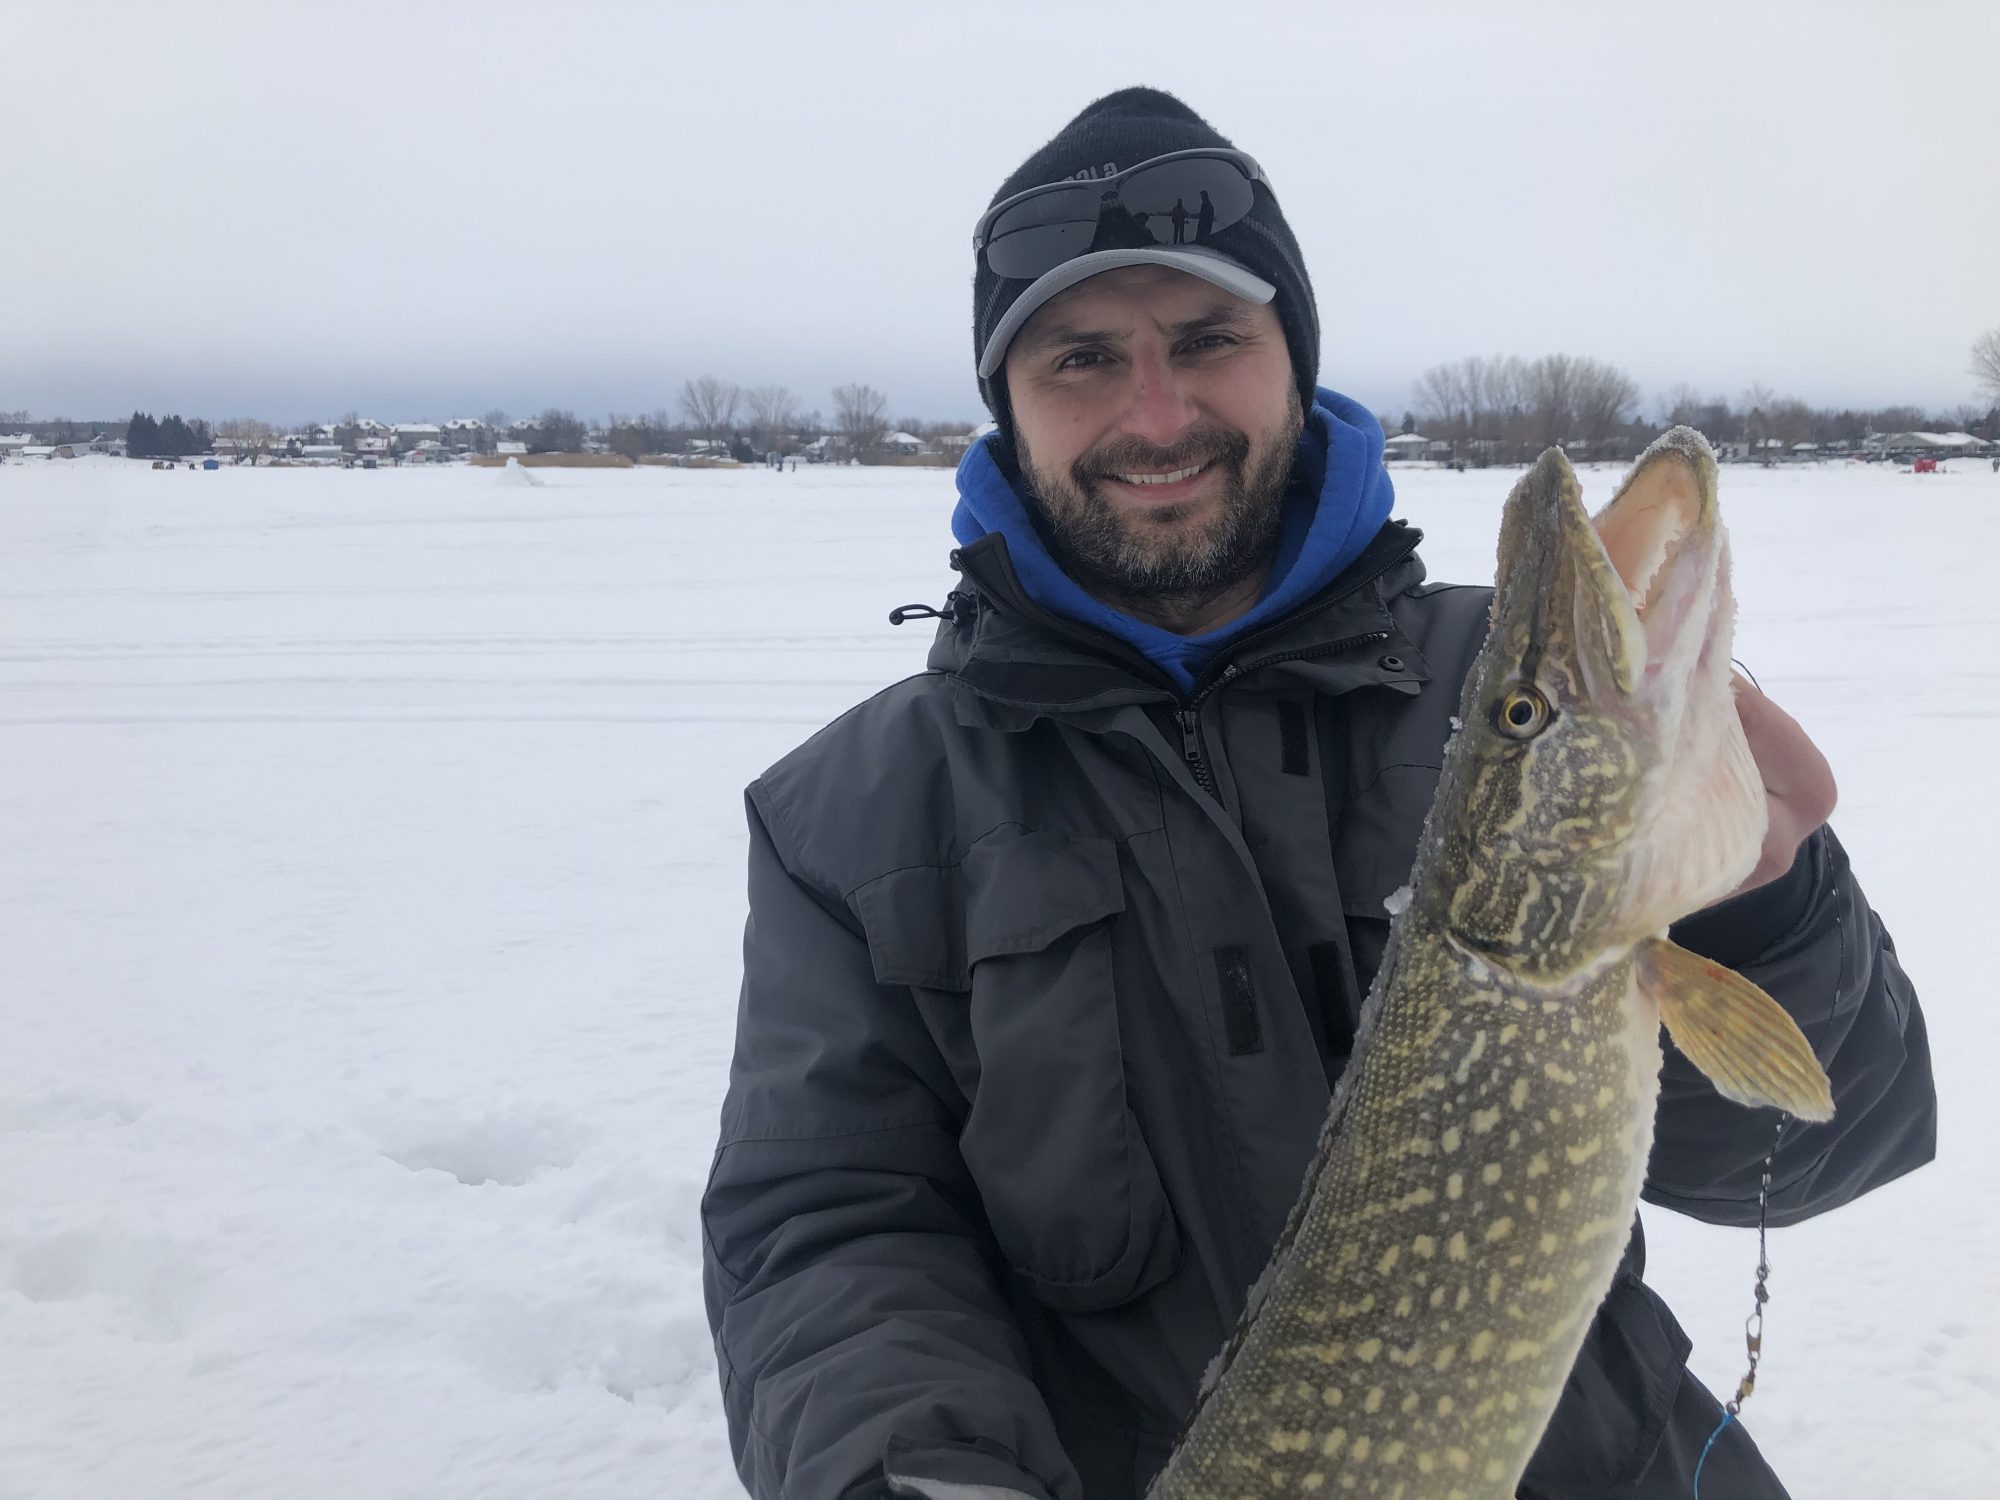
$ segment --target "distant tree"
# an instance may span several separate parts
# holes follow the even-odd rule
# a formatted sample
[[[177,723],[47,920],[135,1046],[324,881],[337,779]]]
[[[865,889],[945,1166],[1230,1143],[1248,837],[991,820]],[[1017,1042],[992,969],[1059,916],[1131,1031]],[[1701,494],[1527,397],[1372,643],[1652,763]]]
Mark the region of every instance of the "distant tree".
[[[1401,434],[1408,434],[1416,432],[1418,427],[1417,419],[1413,410],[1406,410],[1403,415],[1400,430]]]
[[[130,457],[151,458],[163,456],[158,421],[148,414],[136,410],[127,424],[127,452]]]
[[[1553,354],[1530,361],[1525,370],[1525,404],[1533,443],[1540,448],[1559,445],[1580,434],[1577,429],[1577,406],[1579,362],[1566,354]]]
[[[779,446],[790,435],[797,418],[797,399],[787,387],[776,385],[761,385],[744,389],[743,397],[748,410],[751,427],[760,447],[767,451]]]
[[[247,457],[254,468],[262,455],[270,449],[275,434],[270,424],[254,418],[240,418],[222,422],[216,431],[222,436],[235,442],[238,461]]]
[[[678,399],[688,423],[712,442],[733,430],[743,394],[740,386],[710,375],[685,380]]]
[[[1576,434],[1590,444],[1593,456],[1600,456],[1604,445],[1626,426],[1637,406],[1639,393],[1636,384],[1621,370],[1605,362],[1586,357],[1575,360],[1573,372],[1573,406]]]
[[[629,418],[613,412],[609,420],[607,442],[611,451],[636,461],[647,454],[659,451],[649,424],[642,418]]]
[[[532,435],[528,441],[529,452],[582,452],[586,431],[584,423],[568,410],[549,408],[533,420]]]
[[[1996,402],[2000,402],[2000,328],[1995,328],[1979,336],[1972,345],[1971,372],[1979,383],[1980,389]]]
[[[835,414],[834,425],[851,456],[858,457],[879,448],[889,429],[886,420],[886,396],[866,384],[844,384],[833,389],[832,394]]]
[[[160,420],[158,451],[162,456],[183,457],[201,451],[202,446],[190,428],[179,415],[170,415]]]
[[[1507,447],[1529,442],[1523,410],[1526,365],[1516,356],[1472,356],[1427,370],[1415,385],[1419,417],[1433,437],[1469,444],[1469,459],[1480,466],[1506,456]]]
[[[1683,383],[1674,387],[1663,401],[1660,409],[1663,426],[1685,425],[1695,428],[1713,443],[1719,444],[1736,441],[1741,437],[1741,424],[1725,398],[1703,396],[1694,386]]]
[[[1890,406],[1867,413],[1871,430],[1885,434],[1912,431],[1934,430],[1936,425],[1930,417],[1919,409],[1908,406]]]
[[[1772,402],[1767,412],[1766,427],[1769,435],[1788,446],[1810,440],[1813,425],[1811,412],[1804,402],[1794,397],[1780,397]]]
[[[486,426],[496,432],[506,430],[509,424],[508,415],[504,410],[494,408],[483,413],[480,419]]]

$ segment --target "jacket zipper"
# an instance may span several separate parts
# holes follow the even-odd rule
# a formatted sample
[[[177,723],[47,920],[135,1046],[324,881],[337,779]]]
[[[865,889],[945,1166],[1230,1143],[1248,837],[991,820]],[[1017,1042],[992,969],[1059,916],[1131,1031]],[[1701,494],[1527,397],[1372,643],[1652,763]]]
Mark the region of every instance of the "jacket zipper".
[[[1246,671],[1263,669],[1268,666],[1330,654],[1389,639],[1388,631],[1373,631],[1336,641],[1260,659],[1246,668],[1229,661],[1217,675],[1183,703],[1175,716],[1181,731],[1183,756],[1198,785],[1212,798],[1219,800],[1219,788],[1205,754],[1200,725],[1201,708],[1208,698]]]

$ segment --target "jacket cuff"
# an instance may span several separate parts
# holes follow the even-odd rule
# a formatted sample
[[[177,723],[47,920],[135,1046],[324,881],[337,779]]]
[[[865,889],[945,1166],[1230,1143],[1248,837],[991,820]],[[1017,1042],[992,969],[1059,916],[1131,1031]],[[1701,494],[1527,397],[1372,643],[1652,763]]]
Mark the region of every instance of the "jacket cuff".
[[[1009,1454],[991,1440],[978,1438],[941,1445],[917,1446],[899,1438],[891,1438],[887,1445],[881,1494],[903,1500],[1018,1500],[1047,1500],[1050,1491],[1040,1482],[1023,1473]]]
[[[1693,914],[1670,927],[1669,936],[1674,943],[1725,967],[1740,970],[1776,948],[1782,940],[1802,927],[1821,897],[1826,865],[1824,824],[1802,841],[1791,869],[1772,880]]]

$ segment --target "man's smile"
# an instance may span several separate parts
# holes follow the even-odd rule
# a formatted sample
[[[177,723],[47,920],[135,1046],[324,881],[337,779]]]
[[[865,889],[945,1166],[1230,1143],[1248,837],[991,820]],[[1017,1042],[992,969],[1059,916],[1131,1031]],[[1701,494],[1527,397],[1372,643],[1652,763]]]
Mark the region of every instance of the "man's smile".
[[[1147,501],[1164,501],[1183,497],[1194,489],[1200,480],[1215,466],[1216,460],[1211,460],[1170,470],[1148,470],[1126,471],[1103,476],[1107,480],[1133,490],[1142,490]]]

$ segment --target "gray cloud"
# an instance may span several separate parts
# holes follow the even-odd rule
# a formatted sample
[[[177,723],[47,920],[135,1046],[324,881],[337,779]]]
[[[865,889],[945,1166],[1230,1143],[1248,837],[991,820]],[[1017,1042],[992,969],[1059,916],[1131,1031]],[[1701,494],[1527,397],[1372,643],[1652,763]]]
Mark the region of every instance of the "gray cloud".
[[[8,6],[0,104],[0,406],[110,414],[138,405],[287,419],[360,407],[388,417],[563,404],[591,413],[669,406],[681,378],[704,371],[792,384],[811,407],[842,379],[875,383],[899,413],[972,415],[969,227],[998,181],[1091,96],[1136,81],[1174,89],[1264,163],[1308,253],[1325,325],[1323,378],[1380,408],[1402,409],[1423,367],[1472,352],[1582,352],[1621,363],[1653,394],[1680,380],[1731,394],[1755,379],[1818,403],[1971,400],[1966,347],[2000,319],[2000,201],[1990,170],[1995,6],[1492,6],[799,4],[118,5],[33,0]]]

